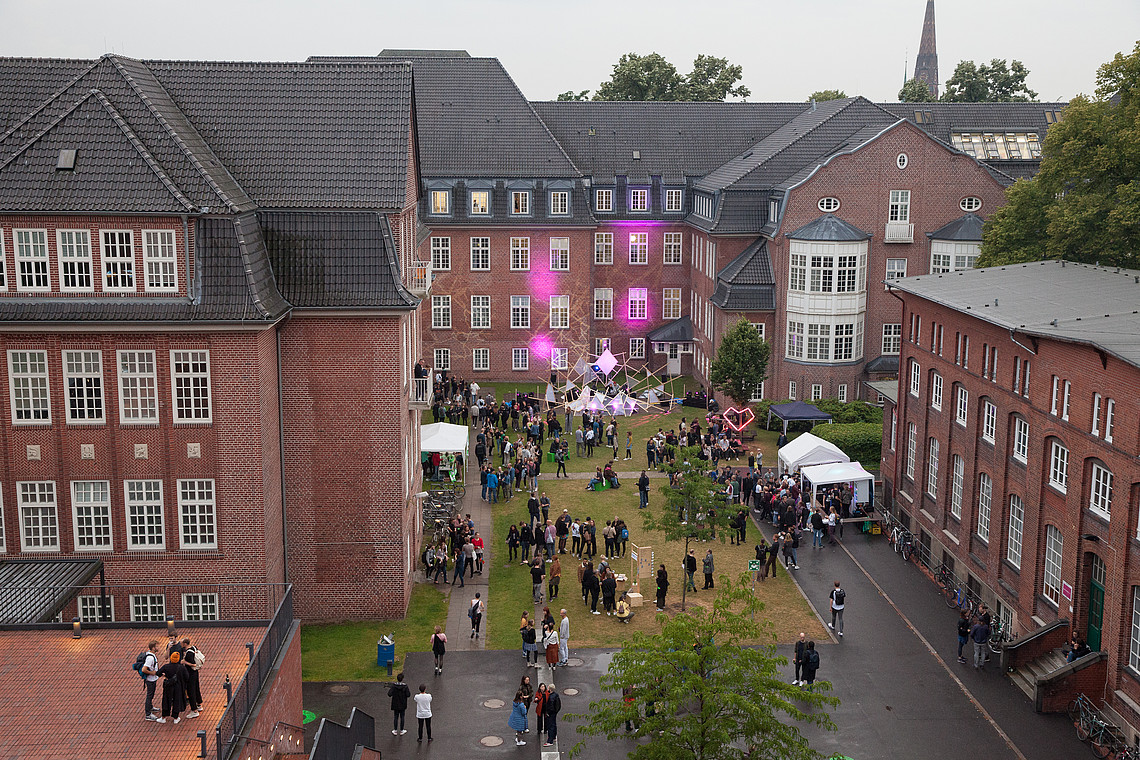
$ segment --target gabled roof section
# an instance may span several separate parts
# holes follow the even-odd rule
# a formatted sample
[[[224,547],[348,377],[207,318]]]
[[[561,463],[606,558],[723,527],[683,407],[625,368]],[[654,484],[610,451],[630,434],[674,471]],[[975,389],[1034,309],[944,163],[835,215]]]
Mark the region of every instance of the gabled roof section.
[[[694,327],[690,316],[686,315],[654,330],[647,334],[646,339],[650,342],[662,342],[669,343],[690,342],[694,340]]]
[[[928,103],[884,103],[879,105],[899,118],[906,119],[943,142],[951,144],[951,134],[957,132],[1036,132],[1043,141],[1048,126],[1045,111],[1060,111],[1066,106],[1065,102],[1035,103],[1012,102],[966,103],[932,102]],[[921,122],[915,117],[916,111],[922,114]]]
[[[970,242],[981,242],[984,220],[976,214],[968,213],[950,222],[937,230],[927,233],[927,237],[933,240]]]
[[[788,238],[797,240],[831,242],[850,242],[870,239],[872,235],[854,226],[833,214],[829,213],[823,215],[794,231],[786,234]]]
[[[709,301],[722,309],[738,311],[769,311],[775,308],[774,276],[765,238],[758,238],[739,255],[717,273],[717,285]]]

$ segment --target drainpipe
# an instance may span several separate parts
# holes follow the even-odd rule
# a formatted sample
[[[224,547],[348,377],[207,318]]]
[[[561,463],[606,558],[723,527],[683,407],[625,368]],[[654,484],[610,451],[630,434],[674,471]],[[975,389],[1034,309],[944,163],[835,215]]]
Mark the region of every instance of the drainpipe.
[[[1010,328],[1009,332],[1011,341],[1013,342],[1027,351],[1032,355],[1036,356],[1037,352],[1022,343],[1016,339],[1014,329]]]
[[[285,583],[289,583],[289,561],[288,556],[289,546],[287,530],[286,465],[284,436],[285,438],[284,395],[282,366],[281,331],[291,315],[287,314],[284,320],[276,326],[275,333],[277,368],[277,379],[279,430],[279,447],[282,531],[283,553],[283,570]]]
[[[898,477],[899,465],[899,455],[896,447],[893,462],[892,478],[896,492],[893,496],[897,504],[898,500],[899,479]],[[898,296],[894,289],[888,285],[887,292],[892,296],[899,300],[904,308],[904,314],[906,302],[902,298]],[[899,412],[901,405],[901,401],[905,394],[900,393],[900,399],[896,401],[895,407],[896,423],[898,420]],[[900,350],[899,382],[904,378],[901,362],[901,348]],[[902,341],[900,334],[900,346]]]

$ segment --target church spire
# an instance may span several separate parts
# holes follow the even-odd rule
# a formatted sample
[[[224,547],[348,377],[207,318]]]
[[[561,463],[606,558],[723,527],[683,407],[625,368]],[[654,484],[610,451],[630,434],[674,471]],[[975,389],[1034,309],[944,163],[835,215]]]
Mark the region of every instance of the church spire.
[[[927,0],[925,16],[919,49],[915,66],[914,77],[926,83],[930,93],[933,97],[937,98],[939,94],[939,84],[935,27],[935,15],[934,0]]]

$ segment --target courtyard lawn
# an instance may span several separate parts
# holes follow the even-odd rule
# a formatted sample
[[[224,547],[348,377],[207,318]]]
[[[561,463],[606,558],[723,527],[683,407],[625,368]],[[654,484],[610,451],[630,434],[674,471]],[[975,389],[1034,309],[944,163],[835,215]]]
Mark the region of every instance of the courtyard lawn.
[[[665,615],[680,612],[683,575],[680,564],[684,548],[683,542],[664,543],[658,533],[644,530],[635,484],[627,478],[620,489],[587,493],[583,480],[541,481],[540,486],[552,500],[551,519],[565,508],[577,518],[593,517],[600,533],[607,519],[622,517],[628,523],[631,544],[652,547],[655,567],[664,562],[670,575],[670,585]],[[494,506],[497,560],[490,576],[490,599],[496,610],[506,609],[502,615],[488,613],[488,648],[521,648],[517,625],[522,611],[532,609],[529,571],[518,563],[508,564],[505,559],[505,537],[509,524],[527,519],[526,500],[519,493],[514,500]],[[658,631],[655,615],[655,579],[643,578],[640,589],[646,601],[629,624],[622,624],[612,617],[591,615],[582,603],[577,578],[578,561],[570,554],[561,555],[563,567],[561,593],[551,606],[553,612],[565,607],[571,619],[573,647],[617,647],[636,629],[651,633]],[[764,618],[772,624],[771,631],[781,643],[793,642],[801,630],[816,638],[823,638],[826,632],[782,567],[777,578],[755,583],[756,594],[765,602]],[[741,547],[715,541],[691,544],[700,559],[710,547],[713,551],[717,577],[725,573],[735,577],[747,570],[760,534],[749,521],[747,542]],[[687,595],[686,605],[710,606],[715,592],[701,590]],[[664,505],[660,490],[667,482],[656,478],[651,485],[650,509],[660,509]],[[614,559],[610,564],[619,573],[631,575],[631,558]],[[697,570],[698,587],[703,585],[703,575]],[[599,557],[605,547],[599,534]],[[629,584],[621,583],[619,592]]]
[[[429,639],[437,623],[447,618],[448,599],[432,585],[416,584],[413,588],[407,615],[401,620],[355,622],[340,624],[318,624],[301,626],[302,678],[307,681],[389,681],[386,668],[377,666],[377,642],[384,634],[394,634],[397,654],[392,672],[398,672],[402,667],[406,652],[427,651]]]

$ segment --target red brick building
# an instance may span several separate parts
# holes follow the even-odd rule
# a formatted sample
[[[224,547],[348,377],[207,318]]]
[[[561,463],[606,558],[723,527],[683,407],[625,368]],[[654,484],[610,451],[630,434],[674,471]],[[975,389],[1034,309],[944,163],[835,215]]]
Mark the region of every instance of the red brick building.
[[[1140,727],[1140,568],[1137,562],[1140,510],[1140,413],[1135,390],[1140,387],[1139,317],[1140,273],[1055,261],[906,278],[888,284],[902,303],[903,336],[897,406],[889,403],[885,420],[882,471],[887,498],[908,522],[935,564],[946,562],[1022,636],[1056,620],[1071,620],[1071,631],[1108,656],[1106,698],[1125,723]]]
[[[4,402],[0,403],[0,556],[102,558],[109,584],[153,583],[157,578],[202,584],[203,592],[171,598],[159,593],[124,594],[114,599],[114,620],[238,618],[242,599],[213,590],[211,584],[295,583],[298,615],[308,619],[397,616],[405,610],[418,524],[413,494],[419,491],[418,412],[409,405],[420,332],[413,252],[419,187],[411,67],[401,62],[261,63],[145,62],[109,55],[95,61],[0,59],[0,307]],[[97,620],[100,611],[80,598],[76,615]]]

